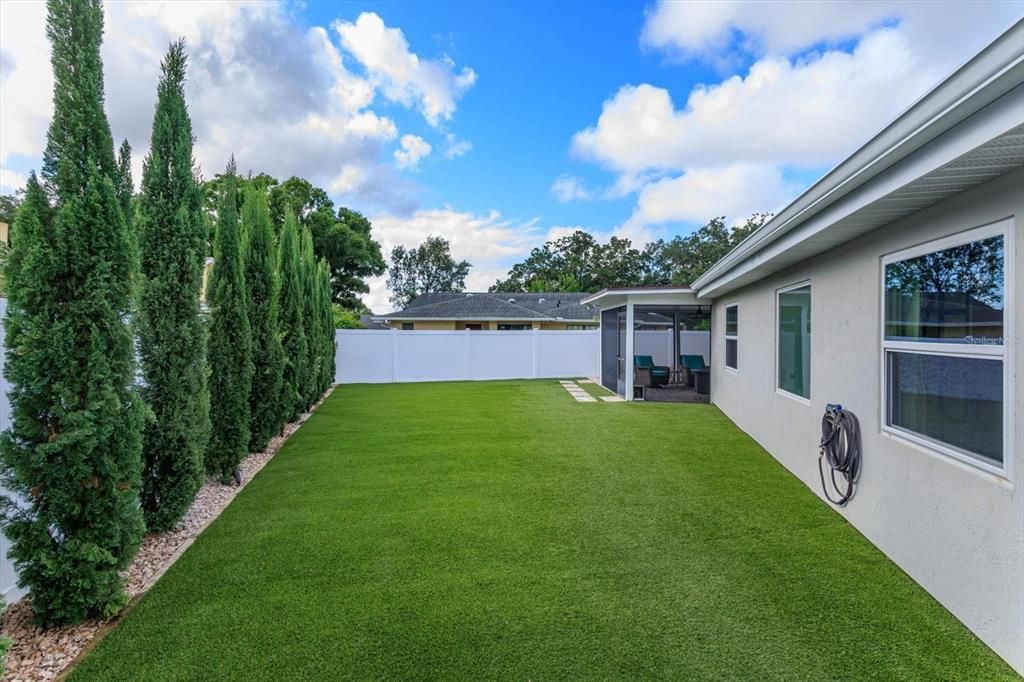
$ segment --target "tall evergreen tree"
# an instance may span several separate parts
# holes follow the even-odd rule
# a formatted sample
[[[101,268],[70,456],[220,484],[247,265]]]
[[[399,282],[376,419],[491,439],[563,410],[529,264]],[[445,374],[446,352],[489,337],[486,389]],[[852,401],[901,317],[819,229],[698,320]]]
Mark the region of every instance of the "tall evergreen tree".
[[[132,228],[133,220],[133,209],[132,205],[134,190],[131,167],[131,147],[127,139],[124,139],[119,149],[116,164],[115,186],[119,203],[128,226]]]
[[[317,267],[313,251],[312,235],[308,229],[301,228],[300,271],[302,282],[303,316],[303,332],[306,338],[307,350],[302,381],[303,408],[308,409],[315,401],[319,393],[318,388],[320,373],[322,346],[319,342],[320,338],[318,327]]]
[[[248,317],[240,228],[237,209],[238,177],[233,156],[227,168],[218,206],[213,269],[208,297],[211,311],[211,322],[209,342],[211,435],[206,455],[206,471],[226,482],[237,475],[238,464],[248,451],[250,418],[249,399],[253,372],[251,332]]]
[[[299,415],[304,407],[302,387],[305,370],[304,364],[308,353],[303,320],[303,287],[300,262],[300,238],[296,219],[291,211],[285,211],[279,242],[278,269],[280,280],[279,300],[280,304],[279,318],[284,358],[283,379],[280,407],[285,421],[291,421]]]
[[[203,454],[209,438],[209,404],[206,380],[206,333],[198,305],[204,255],[205,226],[202,213],[202,194],[193,169],[191,124],[184,97],[186,54],[182,40],[171,45],[161,67],[149,155],[144,163],[139,208],[139,233],[142,282],[138,318],[139,348],[144,381],[143,395],[153,414],[144,431],[142,505],[149,530],[167,531],[185,514],[204,478]]]
[[[21,584],[29,589],[36,620],[42,624],[79,621],[90,616],[109,617],[126,603],[121,574],[137,550],[144,528],[138,497],[140,484],[142,408],[133,391],[134,363],[132,335],[128,325],[132,284],[132,244],[117,193],[113,143],[103,106],[104,94],[101,56],[102,8],[97,0],[48,0],[47,28],[54,74],[54,114],[48,133],[43,168],[45,191],[33,178],[15,221],[6,338],[6,375],[11,385],[12,425],[0,444],[4,487],[20,498],[5,500],[5,529]]]
[[[279,432],[283,424],[283,414],[276,401],[281,392],[284,357],[281,345],[278,314],[279,292],[276,249],[272,222],[265,193],[249,188],[243,203],[242,220],[244,239],[244,256],[245,278],[249,304],[248,314],[252,333],[252,349],[254,372],[249,396],[250,412],[250,433],[249,450],[254,453],[264,450],[272,437]]]
[[[330,268],[327,262],[322,260],[318,264],[320,301],[319,301],[321,341],[323,345],[319,393],[323,393],[333,384],[336,371],[335,361],[336,351],[334,315],[331,286],[331,275]]]

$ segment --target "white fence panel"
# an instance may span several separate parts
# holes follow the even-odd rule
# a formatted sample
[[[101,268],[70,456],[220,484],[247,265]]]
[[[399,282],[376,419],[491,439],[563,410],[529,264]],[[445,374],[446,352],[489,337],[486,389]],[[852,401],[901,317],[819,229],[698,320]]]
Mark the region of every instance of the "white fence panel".
[[[390,335],[394,369],[392,381],[433,381],[465,378],[466,364],[465,356],[466,332],[403,332],[391,331]]]
[[[536,376],[544,378],[579,377],[600,377],[600,331],[575,330],[573,331],[537,332],[537,361]]]
[[[0,592],[7,603],[18,600],[25,592],[17,587],[17,576],[13,565],[7,557],[10,547],[10,543],[4,534],[0,533]],[[4,332],[3,320],[6,313],[6,300],[0,297],[0,432],[8,429],[11,425],[11,407],[8,397],[8,393],[11,388],[3,374],[6,353],[3,346]],[[0,494],[6,494],[6,490],[0,489]]]
[[[673,352],[672,334],[671,330],[641,330],[636,332],[634,341],[635,345],[635,355],[651,355],[656,365],[673,366],[672,358]],[[684,330],[680,332],[680,355],[702,355],[706,364],[710,366],[710,332]]]
[[[457,332],[469,339],[469,371],[468,378],[477,380],[533,377],[533,361],[534,351],[531,339],[533,331],[489,331],[487,332]]]
[[[336,381],[340,383],[370,383],[570,377],[594,377],[599,373],[599,331],[457,331],[337,330]]]
[[[390,331],[360,330],[366,337],[364,343],[346,343],[343,350],[343,338],[340,330],[336,335],[337,344],[336,351],[336,380],[341,381],[340,374],[343,361],[345,368],[345,383],[362,383],[388,380],[380,377],[390,377],[393,372]]]

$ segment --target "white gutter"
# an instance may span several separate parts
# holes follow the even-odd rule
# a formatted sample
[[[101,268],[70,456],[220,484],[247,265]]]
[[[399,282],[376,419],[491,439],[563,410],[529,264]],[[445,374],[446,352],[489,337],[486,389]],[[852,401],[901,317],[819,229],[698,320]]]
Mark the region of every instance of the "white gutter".
[[[620,288],[603,289],[580,301],[581,305],[589,305],[595,303],[603,297],[614,295],[632,295],[655,294],[678,294],[695,293],[694,289],[687,287],[640,287],[638,288]]]
[[[699,277],[691,286],[703,294],[712,282],[720,278],[741,262],[753,256],[768,245],[804,223],[815,215],[935,138],[1024,82],[1024,20],[1020,20],[949,77],[921,98],[853,154],[841,163]]]
[[[381,315],[369,317],[374,321],[387,321],[392,320],[411,321],[488,321],[511,322],[560,322],[585,324],[590,323],[597,324],[597,318],[574,318],[550,317],[537,318],[515,317],[477,316],[460,316],[430,317],[410,315],[398,316]]]

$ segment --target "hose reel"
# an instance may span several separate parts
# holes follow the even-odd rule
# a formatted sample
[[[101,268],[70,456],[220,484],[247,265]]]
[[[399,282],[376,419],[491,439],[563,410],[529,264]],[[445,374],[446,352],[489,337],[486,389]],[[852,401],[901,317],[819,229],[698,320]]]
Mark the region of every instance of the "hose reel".
[[[828,403],[822,419],[821,440],[819,447],[819,473],[824,493],[828,500],[837,506],[844,507],[854,496],[861,469],[861,440],[858,420],[854,414],[844,409],[842,405]],[[830,468],[831,491],[827,484],[823,466],[826,462]]]

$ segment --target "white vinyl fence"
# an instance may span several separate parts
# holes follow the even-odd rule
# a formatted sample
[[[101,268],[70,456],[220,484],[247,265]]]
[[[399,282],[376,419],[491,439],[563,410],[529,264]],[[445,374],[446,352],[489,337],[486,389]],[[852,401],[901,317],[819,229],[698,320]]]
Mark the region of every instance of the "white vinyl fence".
[[[634,339],[635,355],[651,355],[655,365],[674,366],[672,359],[673,352],[672,331],[642,330],[636,332]],[[679,331],[680,336],[679,351],[680,355],[702,355],[706,365],[710,366],[710,331],[690,331]]]
[[[337,330],[336,379],[337,383],[383,383],[530,378],[594,377],[599,375],[600,332],[596,330],[552,331],[411,331],[389,330]]]
[[[13,565],[7,558],[7,553],[10,547],[10,543],[4,535],[0,532],[0,593],[8,603],[19,599],[24,592],[16,585],[17,577]],[[6,354],[3,345],[4,334],[3,321],[6,310],[6,299],[0,298],[0,433],[11,426],[11,408],[8,398],[9,384],[3,376],[3,371]],[[6,492],[0,487],[0,495]]]

